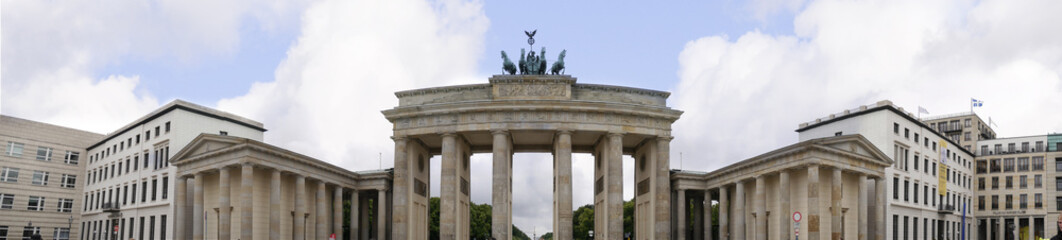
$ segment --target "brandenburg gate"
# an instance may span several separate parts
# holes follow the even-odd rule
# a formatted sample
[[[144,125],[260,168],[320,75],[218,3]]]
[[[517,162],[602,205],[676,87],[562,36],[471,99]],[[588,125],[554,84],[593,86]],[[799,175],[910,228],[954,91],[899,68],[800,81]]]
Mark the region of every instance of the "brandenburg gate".
[[[441,155],[439,229],[441,239],[469,239],[470,215],[470,156],[474,153],[493,153],[492,218],[492,236],[497,239],[512,239],[512,154],[519,152],[553,153],[553,226],[555,239],[571,239],[573,234],[572,217],[572,153],[591,153],[594,160],[595,239],[623,239],[623,182],[622,155],[629,155],[635,159],[635,229],[637,239],[669,239],[671,235],[671,184],[669,170],[671,126],[683,112],[667,107],[668,92],[624,87],[575,83],[577,79],[567,75],[510,75],[493,75],[488,83],[430,88],[396,92],[400,105],[382,112],[393,125],[394,159],[391,235],[393,239],[428,239],[430,166],[428,161],[432,156]]]

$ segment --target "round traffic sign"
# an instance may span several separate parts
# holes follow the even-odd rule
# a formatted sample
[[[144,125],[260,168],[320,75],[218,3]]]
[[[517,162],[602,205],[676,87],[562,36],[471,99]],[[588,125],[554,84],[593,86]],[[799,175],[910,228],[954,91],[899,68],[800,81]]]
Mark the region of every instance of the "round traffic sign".
[[[792,217],[795,222],[800,222],[802,218],[802,214],[798,211],[796,212],[794,212]]]

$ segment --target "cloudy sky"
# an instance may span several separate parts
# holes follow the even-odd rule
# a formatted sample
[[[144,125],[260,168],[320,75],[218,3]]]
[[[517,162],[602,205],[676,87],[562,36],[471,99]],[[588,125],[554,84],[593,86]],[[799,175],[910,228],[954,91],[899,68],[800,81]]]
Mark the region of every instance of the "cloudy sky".
[[[985,119],[992,118],[1001,137],[1062,132],[1062,80],[1062,1],[771,0],[620,3],[613,1],[475,1],[367,0],[217,1],[195,0],[107,1],[39,1],[1,0],[0,9],[0,113],[44,122],[107,133],[174,99],[183,99],[255,119],[267,125],[266,141],[353,170],[367,170],[392,167],[390,125],[378,111],[397,105],[394,91],[456,84],[485,83],[488,76],[502,72],[498,51],[516,52],[526,44],[523,30],[538,29],[537,44],[554,53],[566,48],[568,72],[582,83],[618,85],[671,91],[669,106],[686,112],[674,126],[671,168],[707,171],[795,142],[798,123],[887,98],[909,110],[922,105],[934,115],[968,111],[970,98],[985,100],[984,107],[974,109]],[[526,231],[550,232],[551,173],[549,155],[517,154],[515,162],[515,224]],[[473,156],[473,202],[490,203],[490,154]],[[591,203],[592,173],[587,156],[578,155],[574,162],[575,207]],[[633,173],[627,170],[624,196],[630,199]],[[431,194],[438,195],[438,177],[435,173]]]

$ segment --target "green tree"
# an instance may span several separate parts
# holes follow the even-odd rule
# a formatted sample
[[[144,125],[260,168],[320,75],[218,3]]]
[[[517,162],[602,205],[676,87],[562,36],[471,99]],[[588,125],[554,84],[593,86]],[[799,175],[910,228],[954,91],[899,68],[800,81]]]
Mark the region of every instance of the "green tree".
[[[624,234],[629,233],[634,237],[634,203],[633,199],[630,201],[625,201],[623,205],[623,224]]]
[[[553,239],[552,232],[548,232],[544,234],[540,237],[543,239],[547,240],[551,240]]]
[[[513,239],[522,240],[531,240],[531,238],[524,233],[524,232],[514,225],[512,235],[513,235]]]
[[[583,206],[576,209],[573,214],[573,238],[583,240],[589,239],[588,232],[594,229],[594,206],[589,204]]]
[[[470,207],[470,233],[471,237],[481,239],[489,239],[491,233],[492,211],[491,205],[487,204],[473,204]],[[430,217],[429,224],[429,239],[436,240],[440,239],[439,219],[440,199],[436,197],[429,198],[429,213]],[[513,239],[530,240],[527,235],[514,225],[513,228]]]

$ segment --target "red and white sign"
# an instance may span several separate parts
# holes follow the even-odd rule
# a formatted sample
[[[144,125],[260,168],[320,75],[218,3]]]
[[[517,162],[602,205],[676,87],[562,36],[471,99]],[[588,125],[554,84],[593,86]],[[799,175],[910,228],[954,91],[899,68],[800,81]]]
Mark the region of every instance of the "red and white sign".
[[[332,233],[329,238],[329,240],[336,240],[336,234],[334,233]]]
[[[120,226],[116,225],[114,227],[114,232],[117,232],[115,233],[119,232],[119,227]]]
[[[802,218],[802,214],[798,211],[796,213],[795,211],[792,217],[795,222],[800,222]]]

